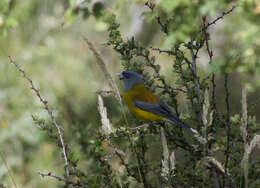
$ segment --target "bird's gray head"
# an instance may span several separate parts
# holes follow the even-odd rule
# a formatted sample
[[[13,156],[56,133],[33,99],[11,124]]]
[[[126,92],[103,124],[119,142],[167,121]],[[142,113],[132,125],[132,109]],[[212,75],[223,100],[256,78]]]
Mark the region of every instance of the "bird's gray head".
[[[121,78],[119,79],[124,81],[124,90],[127,91],[131,90],[135,85],[143,82],[142,80],[142,76],[137,73],[133,71],[127,70],[123,71],[123,72],[116,74]]]

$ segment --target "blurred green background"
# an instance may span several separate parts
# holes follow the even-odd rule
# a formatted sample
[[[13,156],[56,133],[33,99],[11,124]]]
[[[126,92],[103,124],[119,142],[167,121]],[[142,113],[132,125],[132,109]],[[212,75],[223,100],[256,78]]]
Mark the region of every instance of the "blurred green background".
[[[210,1],[204,0],[162,0],[152,1],[159,7],[156,11],[152,12],[144,5],[146,1],[136,0],[123,1],[119,0],[55,0],[0,0],[0,151],[10,168],[18,187],[57,187],[59,183],[49,178],[42,179],[37,173],[38,171],[49,172],[49,171],[59,174],[63,172],[63,162],[60,151],[48,136],[34,124],[31,115],[37,115],[48,122],[49,117],[28,84],[17,70],[8,62],[8,55],[12,56],[19,65],[26,71],[54,111],[58,121],[65,128],[65,140],[85,165],[90,170],[94,164],[90,156],[85,155],[90,149],[89,141],[94,138],[95,132],[101,125],[97,107],[97,100],[96,91],[109,89],[108,85],[97,64],[95,58],[83,40],[83,35],[89,39],[101,53],[107,64],[109,70],[112,75],[122,70],[121,61],[116,53],[110,48],[104,46],[107,38],[107,27],[106,18],[107,12],[113,12],[117,17],[123,37],[128,38],[135,36],[143,45],[170,49],[176,42],[189,40],[190,33],[200,28],[202,23],[201,18],[206,15],[208,20],[215,18],[223,11],[230,9],[233,5],[237,5],[235,11],[210,28],[211,37],[210,44],[214,54],[213,58],[214,66],[208,66],[209,61],[205,52],[201,52],[198,59],[202,74],[213,72],[217,73],[217,93],[218,109],[224,109],[223,70],[230,72],[231,113],[240,112],[241,106],[241,84],[245,83],[249,92],[248,97],[249,115],[255,115],[259,122],[260,98],[259,88],[260,82],[259,76],[260,68],[260,4],[259,0],[243,0],[239,1],[231,0]],[[166,55],[158,55],[155,61],[162,66],[161,73],[166,76],[169,83],[174,79],[171,68],[173,60]],[[113,97],[104,99],[112,122],[117,122],[121,119],[118,105]],[[174,23],[168,36],[164,35],[154,20],[157,13],[166,19],[173,19]],[[7,167],[0,158],[0,183],[8,187],[13,187]],[[185,113],[185,102],[182,107]],[[84,134],[85,140],[81,139]]]

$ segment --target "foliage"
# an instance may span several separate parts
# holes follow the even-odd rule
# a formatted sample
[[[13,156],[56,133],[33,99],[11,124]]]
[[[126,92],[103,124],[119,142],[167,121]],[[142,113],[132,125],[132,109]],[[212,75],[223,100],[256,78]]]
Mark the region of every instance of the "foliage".
[[[165,187],[225,187],[259,187],[259,162],[257,134],[259,134],[258,115],[259,97],[257,93],[259,82],[259,3],[255,1],[182,1],[165,0],[157,4],[152,1],[98,1],[82,0],[37,1],[29,0],[25,2],[5,0],[0,2],[0,34],[1,38],[0,77],[0,141],[7,165],[0,164],[0,186],[10,187],[12,173],[17,184],[26,187],[57,187],[61,184],[65,187]],[[178,116],[198,131],[200,137],[193,136],[178,127],[171,126],[164,122],[146,124],[134,118],[127,110],[127,122],[123,116],[121,105],[114,88],[107,81],[112,82],[106,75],[119,71],[120,68],[134,70],[143,75],[147,87],[173,108]],[[46,98],[55,120],[62,128],[62,134],[54,127],[52,118],[44,109],[44,103],[39,103],[38,98],[29,92],[31,84],[23,81],[17,70],[8,63],[8,54],[27,74],[42,97]],[[106,48],[102,50],[99,56],[108,62],[105,66],[110,71],[106,74],[99,66],[86,48],[82,34],[96,45],[105,44]],[[248,88],[248,96],[243,98],[243,110],[240,110],[240,86]],[[64,161],[64,147],[68,161],[68,166]],[[60,143],[60,135],[64,140],[65,146]],[[232,2],[236,3],[236,9],[232,8]],[[6,168],[10,166],[11,172]]]

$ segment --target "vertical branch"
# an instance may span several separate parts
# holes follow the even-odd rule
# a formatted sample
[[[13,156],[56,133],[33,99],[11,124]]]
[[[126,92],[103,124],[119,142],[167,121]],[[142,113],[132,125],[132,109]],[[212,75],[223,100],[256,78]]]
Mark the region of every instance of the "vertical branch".
[[[193,75],[194,83],[196,92],[196,96],[198,104],[200,110],[199,111],[199,115],[198,120],[199,124],[202,124],[202,116],[201,103],[202,105],[201,101],[200,90],[200,85],[197,74],[196,61],[196,55],[194,54],[193,45],[193,40],[191,37],[190,46],[190,52],[192,59],[191,63],[191,67]]]
[[[229,74],[225,73],[225,82],[224,84],[226,96],[225,100],[226,102],[226,123],[225,121],[226,132],[227,138],[226,143],[227,141],[226,145],[225,156],[226,154],[225,161],[225,174],[227,174],[228,168],[229,159],[230,149],[230,135],[231,137],[230,133],[231,129],[230,124],[230,109],[229,98],[228,81],[228,75]],[[224,178],[224,181],[223,182],[225,188],[225,176]]]
[[[192,64],[192,69],[194,77],[194,81],[196,89],[197,101],[200,107],[201,104],[200,91],[200,85],[198,79],[197,72],[196,63],[196,59],[193,48],[193,39],[191,39],[190,46],[190,51],[192,59],[191,66]]]
[[[214,51],[210,50],[209,43],[209,37],[207,32],[206,21],[206,17],[203,17],[203,30],[202,30],[205,37],[206,47],[207,52],[210,59],[209,62],[210,65],[212,62],[213,52]],[[212,102],[213,114],[214,112],[213,116],[213,120],[215,119],[216,111],[217,111],[216,102],[216,87],[215,78],[215,74],[213,73],[211,77],[212,89]]]
[[[78,187],[87,188],[87,185],[82,183],[81,182],[77,180],[77,181],[72,180],[74,179],[65,178],[61,177],[51,173],[52,172],[47,173],[39,172],[38,173],[42,178],[47,177],[48,177],[58,180],[56,181],[61,181],[65,183],[66,185],[70,185],[74,187]]]
[[[70,175],[69,170],[69,165],[67,155],[66,147],[63,139],[63,135],[61,127],[57,123],[55,118],[53,114],[53,111],[49,108],[48,101],[44,99],[43,98],[40,93],[38,89],[34,86],[33,82],[27,75],[24,70],[20,68],[18,64],[10,57],[12,56],[8,56],[10,63],[11,63],[16,67],[18,71],[22,73],[23,77],[30,83],[31,88],[35,93],[39,99],[42,104],[43,104],[44,108],[47,112],[51,118],[53,125],[56,127],[58,134],[59,141],[62,147],[64,161],[65,163],[65,168],[66,176],[68,179]]]

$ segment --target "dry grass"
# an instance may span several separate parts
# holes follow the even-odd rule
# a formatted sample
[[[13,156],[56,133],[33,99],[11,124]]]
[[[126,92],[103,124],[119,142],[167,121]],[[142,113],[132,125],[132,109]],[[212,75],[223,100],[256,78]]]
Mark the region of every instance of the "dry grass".
[[[245,182],[245,188],[249,187],[248,186],[248,175],[249,159],[250,155],[255,147],[258,145],[260,148],[260,135],[255,135],[249,144],[248,138],[247,125],[248,127],[247,118],[248,120],[247,111],[247,95],[245,87],[243,87],[242,90],[242,116],[240,129],[242,138],[243,138],[244,142],[244,153],[243,158],[241,162],[241,165],[243,169]]]
[[[104,76],[108,82],[109,85],[113,93],[113,94],[119,102],[120,103],[121,111],[127,125],[128,125],[128,123],[127,119],[126,114],[123,107],[122,100],[119,90],[112,76],[109,72],[105,63],[105,62],[100,54],[95,48],[93,44],[84,36],[83,37],[84,41],[85,41],[89,48],[93,53],[97,60],[96,62],[98,65],[101,71],[103,72]]]
[[[161,138],[163,150],[163,160],[161,161],[162,163],[161,176],[167,180],[168,180],[169,172],[175,169],[176,160],[175,159],[175,153],[173,150],[170,156],[169,150],[167,145],[167,141],[165,135],[163,127],[161,127]]]
[[[103,99],[99,94],[98,97],[98,109],[101,117],[102,129],[107,136],[112,132],[112,128],[110,122],[110,121],[107,116],[107,110],[105,106],[104,105]]]

